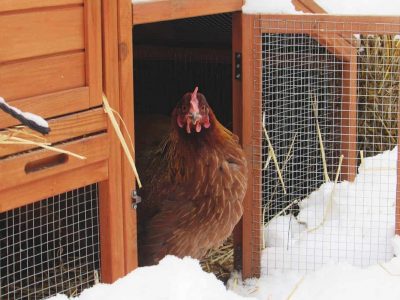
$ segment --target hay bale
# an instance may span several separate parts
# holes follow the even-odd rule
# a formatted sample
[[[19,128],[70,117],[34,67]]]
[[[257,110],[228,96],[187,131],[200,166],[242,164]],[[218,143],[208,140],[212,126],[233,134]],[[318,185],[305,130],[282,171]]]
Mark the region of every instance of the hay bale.
[[[397,144],[397,118],[398,104],[400,93],[400,40],[390,35],[366,35],[360,37],[360,45],[358,59],[358,68],[359,72],[358,81],[358,134],[359,150],[364,150],[367,156],[371,156],[383,151],[391,149]]]

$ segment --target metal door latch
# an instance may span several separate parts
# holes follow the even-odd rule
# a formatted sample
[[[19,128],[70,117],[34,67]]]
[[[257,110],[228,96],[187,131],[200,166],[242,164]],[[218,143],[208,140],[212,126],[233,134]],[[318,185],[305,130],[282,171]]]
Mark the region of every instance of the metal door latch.
[[[136,190],[133,190],[131,194],[132,204],[131,204],[133,209],[137,209],[137,205],[142,201],[142,198],[138,195]]]

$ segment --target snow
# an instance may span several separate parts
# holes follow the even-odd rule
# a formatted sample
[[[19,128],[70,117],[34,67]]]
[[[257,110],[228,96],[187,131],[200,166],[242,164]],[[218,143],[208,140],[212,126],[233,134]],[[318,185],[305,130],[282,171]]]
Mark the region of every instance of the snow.
[[[396,0],[372,0],[368,1],[364,0],[315,0],[315,2],[323,8],[327,13],[341,15],[389,15],[396,16],[400,15],[400,1]],[[291,0],[268,1],[266,0],[246,0],[245,4],[242,8],[242,11],[247,14],[255,14],[259,13],[270,14],[298,14],[302,12],[297,12]]]
[[[398,16],[400,13],[400,1],[394,0],[368,0],[370,1],[362,0],[313,0],[327,11],[326,13],[344,15],[342,14],[355,15],[385,15]]]
[[[232,286],[232,278],[229,284],[231,289],[244,296],[250,295],[258,299],[285,300],[291,296],[290,300],[311,300],[315,299],[334,300],[352,300],[356,299],[371,300],[381,299],[390,300],[396,300],[400,299],[400,258],[396,257],[389,262],[381,265],[374,265],[363,269],[346,263],[334,264],[329,264],[315,272],[305,275],[294,271],[288,272],[273,271],[269,276],[264,276],[258,280],[253,279],[248,280],[244,283],[239,281],[236,286]]]
[[[294,6],[290,0],[269,1],[265,0],[245,0],[245,4],[242,8],[242,12],[246,14],[266,13],[273,14],[297,14],[301,12],[296,11]]]
[[[289,215],[276,217],[264,228],[264,240],[267,247],[263,253],[266,272],[276,269],[292,269],[313,270],[329,262],[347,262],[356,266],[365,267],[375,263],[386,261],[393,257],[393,250],[391,244],[395,226],[395,214],[396,186],[397,178],[396,174],[397,146],[391,151],[387,151],[374,157],[365,158],[358,170],[358,174],[353,182],[344,181],[336,184],[329,182],[323,184],[306,198],[299,202],[300,211],[297,216]]]
[[[139,299],[183,299],[206,300],[220,299],[238,300],[242,299],[299,300],[352,300],[356,299],[371,300],[381,299],[390,300],[400,300],[400,236],[394,236],[394,223],[396,188],[397,146],[391,151],[387,151],[374,157],[365,158],[359,167],[357,175],[353,182],[325,183],[307,197],[299,202],[300,211],[298,215],[282,215],[271,220],[264,229],[264,236],[267,247],[263,252],[262,261],[262,275],[260,279],[241,280],[240,274],[234,273],[228,283],[228,289],[212,274],[205,273],[201,268],[198,261],[190,258],[179,259],[173,256],[167,256],[156,266],[138,268],[113,284],[97,284],[72,300]],[[66,296],[58,295],[51,300],[68,300]]]
[[[278,216],[270,221],[264,229],[264,239],[266,246],[262,254],[262,277],[258,280],[252,279],[241,282],[235,274],[229,281],[229,288],[242,295],[255,297],[259,299],[271,299],[276,300],[287,299],[291,294],[291,299],[342,299],[400,299],[400,236],[394,236],[395,220],[397,146],[394,149],[369,158],[365,158],[359,167],[357,177],[351,182],[346,181],[335,184],[331,182],[325,183],[299,203],[300,211],[297,216],[291,215]]]
[[[212,274],[204,272],[197,260],[187,257],[182,259],[172,256],[166,256],[158,265],[154,266],[138,268],[123,278],[110,285],[108,284],[98,284],[91,288],[85,290],[79,297],[70,299],[79,300],[129,300],[134,299],[147,300],[185,300],[189,299],[194,300],[236,300],[251,299],[242,297],[231,291],[228,291],[221,281],[220,281]],[[49,299],[56,300],[64,300],[69,299],[63,295],[58,295]]]
[[[154,2],[154,0],[132,0],[132,3],[139,3],[150,2]]]
[[[0,103],[6,106],[10,109],[14,111],[16,113],[22,116],[26,119],[31,121],[35,123],[41,127],[48,128],[49,126],[47,121],[41,117],[35,114],[28,112],[23,112],[17,108],[10,105],[6,102],[4,98],[0,97]]]
[[[392,242],[393,250],[394,254],[396,257],[400,257],[400,236],[396,235],[393,239]]]

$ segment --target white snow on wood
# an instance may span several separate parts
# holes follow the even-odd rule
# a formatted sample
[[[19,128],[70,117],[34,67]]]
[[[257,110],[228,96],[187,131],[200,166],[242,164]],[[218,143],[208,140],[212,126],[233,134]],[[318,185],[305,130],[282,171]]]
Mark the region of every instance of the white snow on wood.
[[[106,284],[99,284],[84,291],[81,295],[73,300],[130,300],[134,299],[147,300],[237,300],[249,299],[238,295],[231,291],[227,291],[223,283],[217,279],[214,275],[203,271],[198,261],[188,257],[183,259],[172,256],[167,256],[156,266],[138,268],[123,278],[110,285]],[[59,295],[50,299],[54,300],[62,300],[69,299],[65,296]]]
[[[332,0],[313,0],[327,11],[326,13],[344,15],[342,14],[353,15],[387,15],[396,16],[400,15],[400,1],[396,0]]]
[[[245,4],[242,8],[242,12],[246,14],[255,14],[259,13],[272,14],[299,14],[300,12],[296,10],[294,6],[290,0],[281,0],[277,1],[263,0],[245,0]]]
[[[35,114],[28,112],[23,112],[19,109],[10,105],[6,102],[4,98],[0,97],[0,102],[16,113],[22,116],[26,119],[31,121],[42,127],[48,128],[49,126],[47,121],[41,117]]]
[[[152,2],[158,2],[154,0],[132,0],[132,3],[137,3]]]

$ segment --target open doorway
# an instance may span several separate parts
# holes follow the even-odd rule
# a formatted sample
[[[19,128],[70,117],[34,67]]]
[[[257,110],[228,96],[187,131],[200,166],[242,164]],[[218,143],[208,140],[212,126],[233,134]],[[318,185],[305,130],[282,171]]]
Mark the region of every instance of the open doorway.
[[[170,114],[184,93],[193,91],[195,87],[199,86],[199,92],[205,95],[218,120],[227,128],[232,130],[232,13],[220,14],[133,26],[133,35],[135,133],[138,167],[148,159],[144,154],[143,148],[156,146],[168,132],[170,121]],[[204,261],[203,266],[207,271],[214,272],[220,279],[227,279],[233,268],[233,244],[230,239],[218,252],[210,252],[214,264]],[[220,255],[224,262],[220,265],[216,255]],[[226,257],[229,250],[231,257]]]

